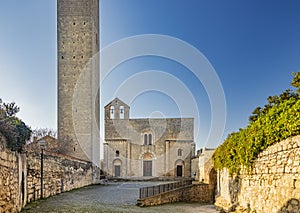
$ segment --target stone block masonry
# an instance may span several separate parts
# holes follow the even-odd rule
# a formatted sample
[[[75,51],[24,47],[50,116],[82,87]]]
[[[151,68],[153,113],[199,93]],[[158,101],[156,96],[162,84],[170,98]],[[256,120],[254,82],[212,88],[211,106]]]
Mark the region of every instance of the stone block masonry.
[[[150,197],[138,200],[138,201],[137,205],[142,207],[147,206],[152,206],[164,204],[168,203],[183,202],[190,202],[209,203],[213,203],[213,191],[209,185],[207,184],[195,184],[193,185],[187,186],[170,191]]]
[[[43,186],[43,198],[47,197],[77,188],[92,184],[93,182],[93,168],[91,163],[86,161],[79,160],[65,156],[61,155],[54,155],[46,152],[44,156]],[[41,186],[40,182],[41,174],[41,164],[40,155],[33,153],[27,154],[27,202],[32,201],[41,197]]]
[[[60,152],[82,159],[98,162],[100,145],[99,126],[100,128],[99,119],[100,117],[99,112],[100,108],[99,103],[99,54],[99,0],[57,0],[57,62],[58,70],[57,74],[58,78],[57,84],[58,96],[58,117],[57,121],[58,129],[58,141],[61,146]]]
[[[218,190],[220,196],[217,198],[216,205],[228,211],[232,210],[236,207],[236,209],[242,211],[247,209],[257,213],[261,212],[263,213],[296,212],[300,212],[300,161],[300,136],[295,136],[273,145],[269,147],[258,156],[254,163],[250,173],[243,172],[239,176],[230,177],[227,170],[219,171],[219,185]]]
[[[0,146],[0,212],[19,212],[27,203],[41,198],[41,155],[36,153],[31,153],[21,154],[7,150],[4,146]],[[44,198],[58,194],[64,191],[67,191],[89,185],[97,182],[100,177],[100,170],[93,166],[91,162],[81,160],[68,156],[45,152],[44,158],[43,193]]]
[[[0,152],[0,212],[16,212],[21,209],[22,199],[22,190],[24,189],[20,181],[20,169],[22,172],[22,165],[21,161],[24,156],[9,151],[1,147]]]

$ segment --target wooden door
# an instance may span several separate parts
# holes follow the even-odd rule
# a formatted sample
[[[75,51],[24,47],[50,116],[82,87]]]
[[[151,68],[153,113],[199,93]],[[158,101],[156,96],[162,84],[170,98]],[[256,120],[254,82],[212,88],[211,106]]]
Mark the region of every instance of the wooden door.
[[[143,161],[143,176],[152,176],[152,161]]]
[[[120,172],[121,174],[120,168],[119,164],[118,166],[117,164],[115,167],[115,177],[120,177]]]
[[[177,168],[177,176],[182,177],[182,165],[178,165]]]

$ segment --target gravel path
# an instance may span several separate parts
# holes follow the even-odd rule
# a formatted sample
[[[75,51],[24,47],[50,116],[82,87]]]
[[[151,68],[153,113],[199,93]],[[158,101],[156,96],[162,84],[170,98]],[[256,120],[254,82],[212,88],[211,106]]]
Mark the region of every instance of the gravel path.
[[[213,205],[203,205],[196,203],[183,203],[169,204],[151,207],[139,207],[135,205],[139,195],[139,188],[151,185],[162,184],[157,182],[126,182],[124,183],[110,183],[107,185],[94,185],[64,193],[42,200],[30,203],[24,208],[22,212],[36,212],[40,213],[45,212],[57,213],[72,212],[80,213],[109,212],[145,212],[149,213],[164,212],[174,212],[187,213],[192,212],[209,213],[213,213],[217,212]]]

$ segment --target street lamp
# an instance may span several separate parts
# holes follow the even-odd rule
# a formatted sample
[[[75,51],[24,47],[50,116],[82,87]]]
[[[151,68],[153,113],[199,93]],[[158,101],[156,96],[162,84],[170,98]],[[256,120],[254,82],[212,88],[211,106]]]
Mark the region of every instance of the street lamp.
[[[41,196],[39,197],[43,198],[43,162],[44,154],[44,150],[46,146],[46,141],[44,140],[40,140],[39,142],[41,150]]]

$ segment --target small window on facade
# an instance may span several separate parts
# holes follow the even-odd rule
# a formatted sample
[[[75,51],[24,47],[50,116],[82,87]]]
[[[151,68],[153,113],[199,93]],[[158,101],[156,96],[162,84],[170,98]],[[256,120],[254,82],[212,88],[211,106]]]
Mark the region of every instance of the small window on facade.
[[[114,106],[111,106],[110,109],[110,119],[114,119]]]
[[[151,145],[152,145],[152,134],[149,134],[148,137],[148,144]]]
[[[178,149],[178,156],[182,156],[182,149]]]
[[[144,134],[144,145],[152,145],[152,134]]]
[[[124,119],[124,106],[120,106],[119,111],[120,119]]]
[[[119,153],[120,154],[118,149],[116,152],[116,157],[119,157]]]
[[[148,139],[147,134],[144,134],[144,145],[148,145]]]

